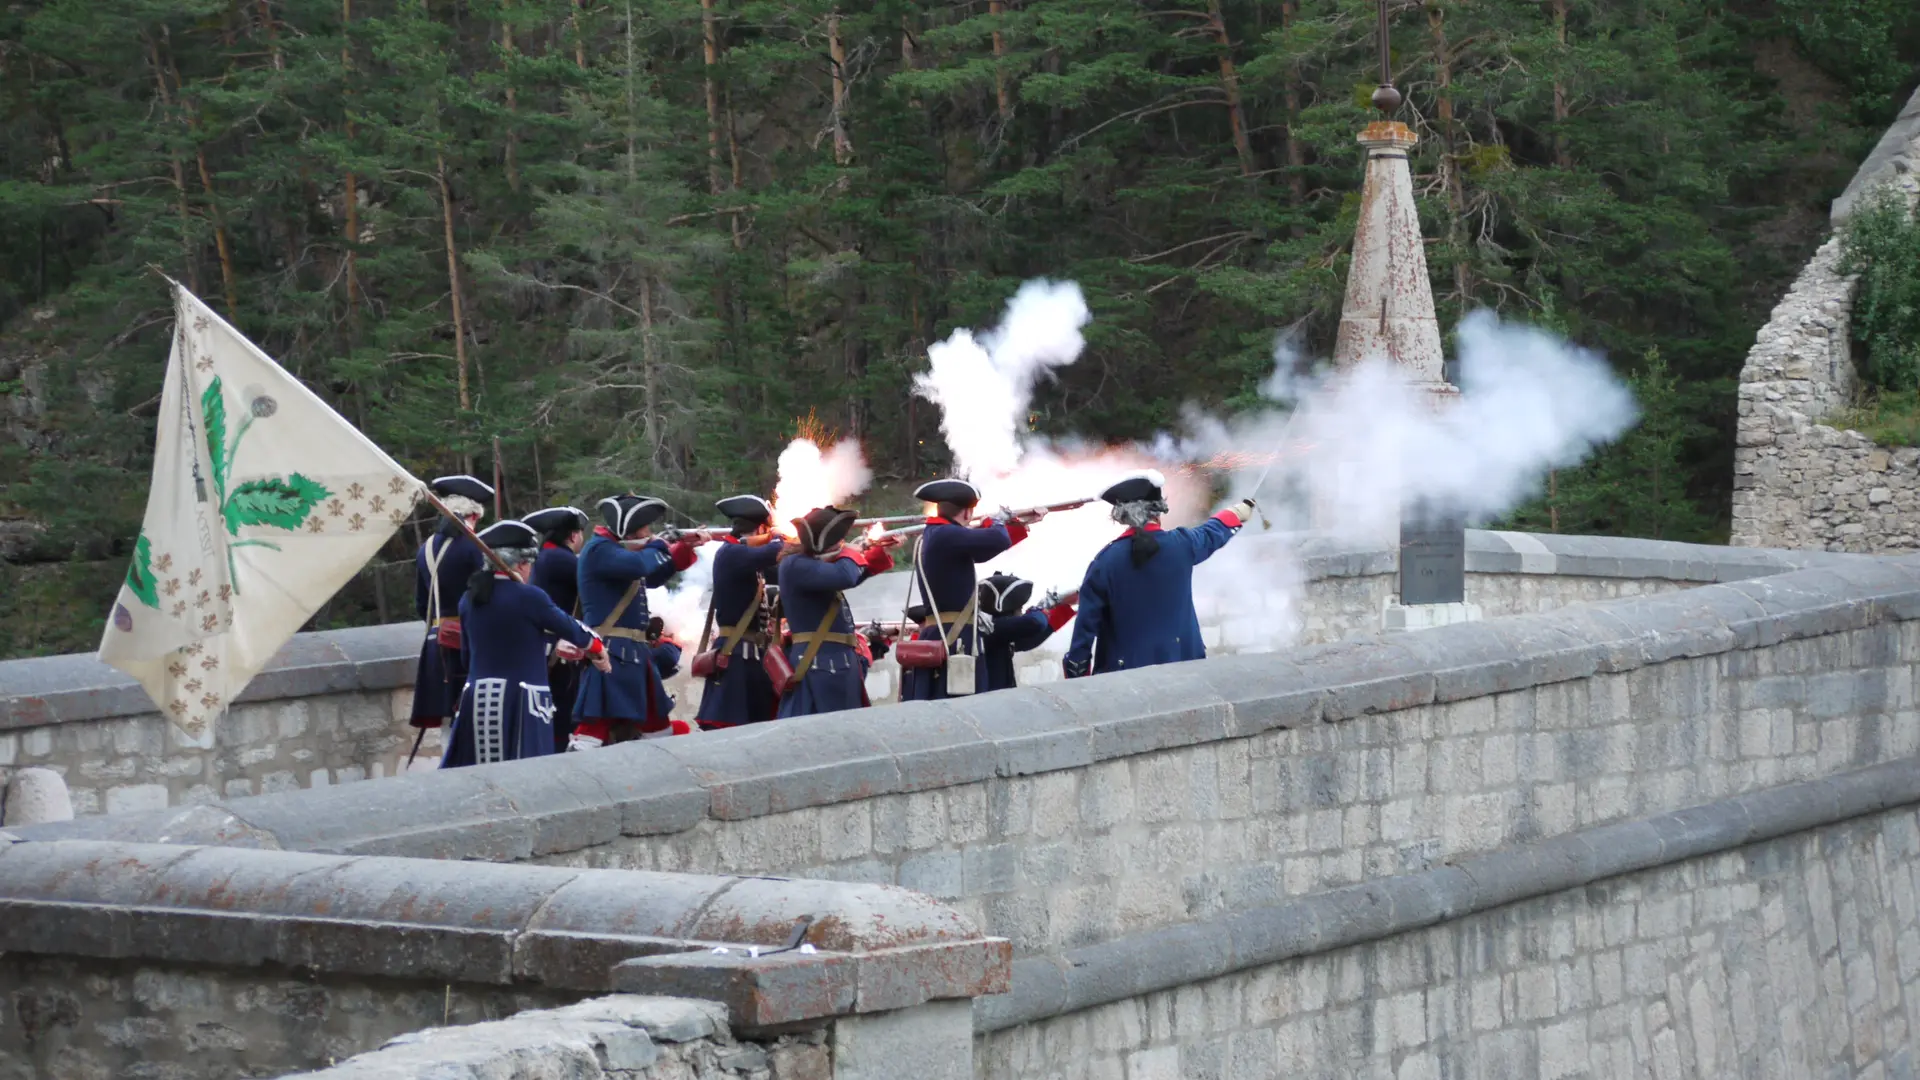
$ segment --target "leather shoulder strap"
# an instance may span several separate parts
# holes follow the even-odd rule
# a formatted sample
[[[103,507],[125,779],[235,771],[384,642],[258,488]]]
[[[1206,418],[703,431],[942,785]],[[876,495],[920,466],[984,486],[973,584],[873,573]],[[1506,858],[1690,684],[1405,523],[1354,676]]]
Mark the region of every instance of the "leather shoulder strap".
[[[634,579],[620,600],[601,624],[594,629],[603,636],[609,631],[617,627],[618,622],[644,587],[644,579]]]
[[[445,553],[452,543],[451,537],[436,550],[434,544],[435,537],[430,536],[425,545],[425,560],[429,577],[430,605],[430,619],[437,620],[441,617],[442,607],[438,577],[438,570]]]
[[[825,635],[844,603],[844,595],[836,591],[833,602],[827,606],[826,613],[814,634],[795,669],[793,677],[796,683],[806,675],[814,662],[818,652],[823,644]]]

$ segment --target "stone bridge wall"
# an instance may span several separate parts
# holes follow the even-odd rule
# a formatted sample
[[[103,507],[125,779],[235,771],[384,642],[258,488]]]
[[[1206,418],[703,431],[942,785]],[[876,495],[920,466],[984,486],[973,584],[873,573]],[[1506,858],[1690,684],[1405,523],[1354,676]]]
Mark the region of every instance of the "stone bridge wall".
[[[87,654],[0,662],[0,791],[11,768],[46,767],[63,774],[78,814],[120,813],[341,783],[396,774],[403,768],[416,733],[405,725],[421,634],[417,623],[298,635],[204,739],[191,740],[155,712],[144,690]],[[1469,598],[1491,616],[1542,611],[1576,603],[1749,578],[1822,562],[1823,555],[1727,549],[1628,539],[1475,532],[1469,532]],[[1227,612],[1215,602],[1203,603],[1203,630],[1211,650],[1222,655],[1271,646],[1281,624],[1293,619],[1304,642],[1326,642],[1378,628],[1382,606],[1395,590],[1393,553],[1311,539],[1249,536],[1236,543],[1277,555],[1282,544],[1298,544],[1307,578],[1300,598],[1251,595]],[[905,579],[890,574],[857,590],[851,599],[862,619],[896,618]],[[1025,685],[1059,678],[1058,651],[1024,654],[1019,677]],[[876,667],[868,687],[876,702],[894,699],[898,666],[886,660]],[[696,707],[700,689],[683,676],[672,685],[684,716]],[[420,750],[422,762],[436,762],[440,747],[438,731],[429,732]]]
[[[1872,815],[1920,803],[1920,719],[1913,688],[1920,657],[1920,559],[1832,559],[1825,568],[1422,631],[1132,672],[941,703],[916,703],[577,755],[248,798],[160,813],[89,818],[24,831],[29,840],[87,837],[624,869],[785,875],[899,885],[934,896],[1015,949],[1010,994],[975,1001],[980,1076],[1071,1075],[1264,1075],[1267,1060],[1318,1059],[1322,1071],[1437,1075],[1529,1058],[1539,1076],[1576,1076],[1580,1060],[1619,1076],[1627,1053],[1718,1063],[1779,1061],[1785,1075],[1895,1067],[1892,1022],[1904,1014],[1914,918],[1891,874],[1906,863],[1911,821]],[[1755,1036],[1741,1009],[1830,995],[1792,1026]],[[1834,951],[1827,912],[1878,955]],[[1776,950],[1783,974],[1761,976],[1756,942]]]

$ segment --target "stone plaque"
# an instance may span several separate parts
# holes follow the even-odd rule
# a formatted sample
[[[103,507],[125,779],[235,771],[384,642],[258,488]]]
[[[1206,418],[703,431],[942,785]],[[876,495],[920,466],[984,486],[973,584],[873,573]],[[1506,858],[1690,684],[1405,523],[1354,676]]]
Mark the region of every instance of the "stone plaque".
[[[1400,539],[1400,602],[1405,605],[1464,603],[1464,525],[1460,520],[1435,517],[1402,520]]]

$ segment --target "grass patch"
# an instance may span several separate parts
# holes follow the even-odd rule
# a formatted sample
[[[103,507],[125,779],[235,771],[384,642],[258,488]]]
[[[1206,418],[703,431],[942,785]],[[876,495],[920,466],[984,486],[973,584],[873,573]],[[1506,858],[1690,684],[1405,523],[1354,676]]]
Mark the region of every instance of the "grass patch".
[[[1881,391],[1864,404],[1836,416],[1831,422],[1833,426],[1858,431],[1872,439],[1877,445],[1902,447],[1920,446],[1920,390]]]

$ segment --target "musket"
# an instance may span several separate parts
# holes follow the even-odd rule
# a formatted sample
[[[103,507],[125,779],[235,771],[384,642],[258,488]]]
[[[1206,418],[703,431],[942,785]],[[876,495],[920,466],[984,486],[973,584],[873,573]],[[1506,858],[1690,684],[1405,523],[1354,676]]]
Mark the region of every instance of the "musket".
[[[621,540],[622,546],[632,549],[642,548],[656,538],[664,541],[670,544],[681,541],[696,543],[716,542],[733,533],[730,528],[707,527],[687,529],[669,527],[656,533],[652,537],[635,540]]]
[[[878,523],[884,527],[891,527],[897,525],[925,522],[929,515],[897,515],[879,517],[857,518],[853,524],[857,527],[868,527]]]
[[[1096,501],[1093,496],[1059,503],[1034,506],[1007,511],[1007,515],[1013,518],[1019,518],[1038,513],[1049,513],[1069,511]],[[869,535],[866,539],[873,540],[888,537],[905,537],[924,532],[929,516],[908,516],[897,520],[915,521],[919,523],[899,528],[890,528],[876,535]],[[890,519],[872,519],[874,523],[883,523]],[[996,512],[990,516],[998,519],[1001,515]]]

